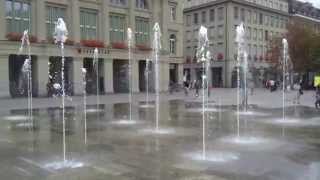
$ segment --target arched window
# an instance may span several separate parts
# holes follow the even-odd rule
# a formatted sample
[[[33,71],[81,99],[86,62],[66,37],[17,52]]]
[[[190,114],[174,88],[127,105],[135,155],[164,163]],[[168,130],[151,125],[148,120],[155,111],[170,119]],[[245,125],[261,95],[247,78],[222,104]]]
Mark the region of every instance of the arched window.
[[[169,40],[169,44],[170,54],[176,54],[176,36],[173,34],[171,34]]]

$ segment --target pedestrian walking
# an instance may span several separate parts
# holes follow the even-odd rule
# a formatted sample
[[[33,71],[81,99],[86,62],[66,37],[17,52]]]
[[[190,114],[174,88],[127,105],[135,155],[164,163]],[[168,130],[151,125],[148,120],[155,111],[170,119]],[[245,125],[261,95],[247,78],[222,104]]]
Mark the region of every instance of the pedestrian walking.
[[[195,88],[196,92],[195,90],[195,96],[198,97],[199,95],[200,84],[200,80],[198,78],[195,82],[195,86],[194,84]]]
[[[320,105],[320,86],[319,86],[317,87],[316,88],[316,96],[315,107],[318,109]]]
[[[183,85],[185,96],[188,96],[189,87],[189,83],[187,79],[187,74],[184,74],[183,79]]]
[[[269,80],[270,90],[270,92],[272,92],[276,90],[277,89],[276,84],[277,83],[273,80]]]
[[[300,98],[303,94],[303,85],[302,80],[300,80],[298,86],[297,84],[298,91],[297,92],[296,103],[299,104],[300,104]]]

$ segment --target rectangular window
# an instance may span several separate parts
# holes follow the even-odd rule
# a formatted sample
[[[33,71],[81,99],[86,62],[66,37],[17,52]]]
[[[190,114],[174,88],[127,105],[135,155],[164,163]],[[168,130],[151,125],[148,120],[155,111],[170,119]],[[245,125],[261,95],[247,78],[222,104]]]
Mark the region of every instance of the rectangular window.
[[[279,28],[279,19],[278,15],[275,19],[275,27],[278,28]]]
[[[264,19],[265,25],[266,26],[270,25],[269,24],[269,16],[267,15],[265,15],[265,21]]]
[[[269,39],[269,35],[267,29],[265,32],[265,40],[268,41]]]
[[[234,7],[234,19],[238,19],[239,17],[239,11],[238,7]]]
[[[252,14],[251,10],[248,10],[247,13],[247,22],[250,23],[251,23],[252,17],[251,18]]]
[[[215,27],[210,27],[209,30],[209,36],[210,38],[214,38],[215,31]]]
[[[136,44],[143,45],[149,45],[150,27],[149,20],[148,18],[136,17],[136,31],[135,36]]]
[[[215,21],[215,11],[216,10],[212,9],[210,11],[210,20],[211,22]]]
[[[6,0],[6,5],[5,3],[6,9],[6,16],[7,32],[12,32],[21,33],[25,30],[29,30],[30,33],[31,29],[31,5],[29,1],[25,0]]]
[[[261,12],[259,15],[259,24],[262,25],[263,25],[263,14]]]
[[[186,25],[189,26],[191,25],[191,15],[187,15],[186,18]]]
[[[198,24],[198,13],[195,13],[194,16],[194,24]]]
[[[252,32],[251,27],[248,27],[247,30],[247,38],[250,39],[251,39],[251,34]]]
[[[241,21],[244,22],[245,22],[245,11],[242,7],[241,12]]]
[[[97,38],[97,12],[96,10],[86,9],[81,9],[80,12],[80,27],[81,39],[84,40],[96,40]]]
[[[218,37],[221,38],[222,38],[224,34],[223,29],[223,25],[219,25],[221,26],[218,26]]]
[[[120,42],[124,42],[125,40],[125,26],[126,28],[125,20],[125,16],[121,14],[112,14],[114,13],[110,14],[110,42],[113,43]]]
[[[261,28],[259,31],[259,40],[263,40],[263,30]]]
[[[193,31],[194,39],[196,41],[197,41],[199,36],[199,32],[198,31],[200,30],[196,29]]]
[[[253,23],[256,24],[257,24],[257,12],[254,12],[253,15]]]
[[[218,20],[221,21],[224,19],[224,7],[220,7],[218,10]]]
[[[190,31],[186,31],[186,40],[189,42],[192,38],[191,32]]]
[[[64,7],[56,6],[52,5],[48,5],[47,7],[46,5],[46,22],[47,34],[47,38],[50,39],[52,38],[55,28],[55,23],[56,23],[58,18],[63,18],[67,23],[66,18],[66,8]]]
[[[206,23],[206,15],[207,15],[206,11],[203,11],[202,14],[202,23]]]
[[[237,33],[237,29],[239,25],[235,25],[234,28],[234,37],[236,37]]]
[[[125,6],[127,6],[127,0],[110,0],[110,3],[114,5]]]
[[[171,21],[174,21],[172,22],[176,21],[176,5],[170,5],[170,13]]]

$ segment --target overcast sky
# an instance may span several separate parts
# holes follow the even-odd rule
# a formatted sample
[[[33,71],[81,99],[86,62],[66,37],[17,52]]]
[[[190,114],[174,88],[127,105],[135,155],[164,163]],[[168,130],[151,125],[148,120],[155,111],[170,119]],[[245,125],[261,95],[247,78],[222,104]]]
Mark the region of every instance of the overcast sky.
[[[320,8],[320,0],[300,0],[302,1],[309,2],[313,3],[313,5],[319,8]]]

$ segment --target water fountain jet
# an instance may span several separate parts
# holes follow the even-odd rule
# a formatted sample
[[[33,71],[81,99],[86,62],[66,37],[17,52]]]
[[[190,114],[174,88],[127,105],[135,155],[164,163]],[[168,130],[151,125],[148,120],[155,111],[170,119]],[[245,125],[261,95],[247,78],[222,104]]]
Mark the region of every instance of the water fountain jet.
[[[80,69],[82,70],[83,84],[82,82],[83,86],[83,100],[84,116],[84,132],[85,144],[87,144],[87,110],[86,108],[87,104],[86,97],[87,99],[86,95],[87,97],[86,92],[86,78],[87,70],[84,68]]]
[[[237,27],[236,32],[236,42],[238,43],[237,58],[237,115],[236,113],[237,119],[237,136],[240,137],[240,93],[241,83],[240,76],[241,58],[244,56],[245,52],[245,35],[244,24],[242,23]],[[246,86],[245,84],[244,86]],[[243,98],[245,98],[244,96]],[[243,91],[244,93],[244,90]]]
[[[208,92],[206,93],[205,90],[205,85],[209,91],[207,75],[210,58],[209,44],[208,33],[208,29],[203,26],[201,26],[199,32],[199,42],[198,46],[197,57],[198,63],[202,63],[203,68],[202,83],[202,94],[203,92],[202,101],[202,129],[203,133],[202,135],[203,147],[202,156],[204,160],[206,157],[206,110],[208,101],[206,101],[206,95],[207,93],[208,96]],[[205,82],[205,78],[206,80],[206,85]]]
[[[33,104],[32,99],[33,101],[32,88],[33,90],[32,83],[32,65],[31,52],[31,48],[29,39],[28,30],[25,30],[21,39],[21,45],[19,49],[19,54],[23,53],[23,50],[25,46],[27,50],[27,57],[24,62],[22,69],[23,78],[24,77],[26,77],[27,83],[27,87],[28,105],[28,118],[30,122],[31,126],[30,125],[29,130],[32,130],[33,128]]]
[[[63,132],[63,159],[65,163],[66,161],[66,141],[65,122],[65,87],[64,72],[65,64],[64,45],[65,41],[67,40],[68,32],[66,25],[63,19],[59,17],[56,23],[54,34],[55,43],[59,45],[58,46],[60,45],[60,49],[62,66],[61,67],[61,77],[62,101],[62,110]]]
[[[132,67],[131,50],[132,46],[133,34],[131,28],[129,28],[127,29],[128,45],[128,59],[129,63],[128,67],[129,81],[129,120],[132,121]]]
[[[97,116],[98,119],[99,117],[99,108],[100,110],[99,106],[100,104],[99,100],[100,102],[99,91],[99,53],[98,48],[96,48],[94,49],[93,60],[93,66],[95,70],[96,74],[96,106],[97,112],[96,110]]]

